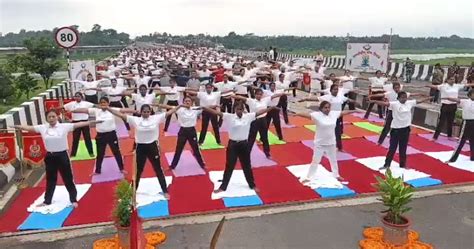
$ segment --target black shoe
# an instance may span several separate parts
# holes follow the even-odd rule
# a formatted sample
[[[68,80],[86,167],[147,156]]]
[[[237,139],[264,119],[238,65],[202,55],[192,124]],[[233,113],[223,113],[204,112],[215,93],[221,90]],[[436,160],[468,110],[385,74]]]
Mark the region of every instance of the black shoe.
[[[389,166],[385,165],[382,167],[378,169],[381,170],[385,170],[389,168]]]

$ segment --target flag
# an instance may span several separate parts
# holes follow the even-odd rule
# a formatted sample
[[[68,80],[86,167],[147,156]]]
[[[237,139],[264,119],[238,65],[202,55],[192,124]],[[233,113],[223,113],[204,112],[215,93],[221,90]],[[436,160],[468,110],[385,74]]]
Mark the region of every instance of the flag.
[[[42,163],[46,155],[46,150],[44,146],[43,141],[40,135],[37,134],[25,133],[23,135],[23,159],[32,165],[36,166],[40,166]]]
[[[132,215],[131,213],[130,228],[130,249],[144,249],[147,243],[144,235],[142,225],[142,221],[140,217],[138,216],[138,212],[136,208],[133,208]]]
[[[11,163],[12,161],[16,160],[16,151],[15,134],[13,133],[0,133],[0,166]]]

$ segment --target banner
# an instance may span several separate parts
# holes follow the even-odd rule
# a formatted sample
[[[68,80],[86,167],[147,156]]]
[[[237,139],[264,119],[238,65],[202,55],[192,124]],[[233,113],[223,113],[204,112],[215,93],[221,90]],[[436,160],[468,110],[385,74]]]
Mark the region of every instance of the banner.
[[[24,160],[31,164],[32,165],[37,166],[41,166],[46,155],[46,150],[44,146],[43,141],[41,136],[37,134],[28,133],[24,133],[23,136],[23,154]]]
[[[88,73],[91,73],[95,81],[96,77],[96,71],[95,64],[94,60],[87,60],[85,61],[71,61],[69,71],[71,76],[71,80],[77,80],[86,81]],[[71,83],[72,94],[74,95],[76,92],[82,90],[82,85],[80,84]]]
[[[385,73],[387,70],[389,50],[389,45],[384,43],[348,43],[346,51],[346,63],[345,68],[350,71],[367,72],[374,72],[380,70]]]
[[[62,100],[56,99],[46,99],[48,100],[44,100],[45,110],[46,111],[48,111],[52,109],[56,109],[55,111],[58,116],[59,114],[60,118],[63,112],[61,108],[61,102],[63,106],[64,105],[75,100],[71,99],[66,99]],[[64,114],[66,119],[72,119],[72,114],[69,112],[65,112]]]
[[[0,167],[5,165],[11,163],[16,160],[16,147],[15,134],[13,133],[0,133]]]

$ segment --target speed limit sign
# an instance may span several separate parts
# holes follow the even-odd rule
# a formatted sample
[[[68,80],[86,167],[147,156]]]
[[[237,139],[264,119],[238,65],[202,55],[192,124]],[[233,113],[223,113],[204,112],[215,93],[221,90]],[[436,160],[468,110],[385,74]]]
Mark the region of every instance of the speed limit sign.
[[[79,36],[76,30],[70,27],[62,27],[57,30],[55,34],[55,40],[58,45],[64,48],[68,49],[73,47],[77,44],[79,40]]]

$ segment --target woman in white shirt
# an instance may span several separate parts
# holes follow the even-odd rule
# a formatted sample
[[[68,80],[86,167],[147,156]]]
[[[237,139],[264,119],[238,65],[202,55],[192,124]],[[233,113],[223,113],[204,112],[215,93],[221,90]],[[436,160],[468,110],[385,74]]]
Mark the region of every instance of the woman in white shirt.
[[[255,185],[251,167],[250,152],[250,146],[247,140],[251,124],[257,117],[275,108],[273,107],[262,109],[256,112],[244,113],[244,105],[240,103],[235,106],[235,114],[227,113],[223,113],[217,110],[206,107],[202,107],[207,111],[222,118],[228,127],[229,139],[228,145],[226,149],[226,167],[223,176],[222,185],[213,192],[216,193],[226,191],[228,185],[238,158],[248,184],[250,188],[257,192],[260,192]]]
[[[108,79],[104,79],[95,81],[93,79],[93,75],[89,73],[88,75],[87,73],[87,77],[86,81],[77,80],[73,80],[70,82],[75,83],[77,83],[81,85],[82,85],[85,96],[85,100],[92,103],[96,104],[98,103],[97,98],[97,91],[95,90],[102,81],[106,81]]]
[[[389,80],[385,77],[382,77],[383,73],[379,70],[377,70],[375,74],[377,76],[373,77],[367,78],[362,78],[360,79],[365,79],[369,81],[370,82],[369,89],[369,95],[374,95],[384,93],[384,84]],[[376,102],[374,101],[375,102],[370,102],[367,108],[364,118],[367,120]],[[377,111],[380,118],[383,118],[383,110],[382,106],[378,105],[377,106]],[[383,100],[383,98],[379,98],[377,99],[373,99],[379,101]]]
[[[90,124],[99,123],[102,121],[92,121],[73,123],[58,123],[58,116],[54,110],[48,110],[46,114],[48,124],[37,125],[33,126],[27,126],[15,125],[14,128],[24,130],[30,132],[36,132],[41,134],[47,152],[44,160],[46,172],[46,190],[43,203],[38,206],[50,205],[51,204],[57,182],[57,175],[59,171],[69,195],[70,202],[74,207],[78,207],[76,187],[74,183],[73,174],[69,157],[67,152],[68,148],[68,143],[67,139],[68,133],[80,128],[89,126]]]
[[[344,89],[346,89],[350,90],[345,96],[352,100],[354,100],[354,102],[348,102],[349,110],[355,110],[355,103],[357,94],[353,91],[355,90],[354,85],[354,81],[357,78],[351,75],[349,70],[345,70],[344,73],[344,75],[338,78]],[[345,105],[343,105],[342,109],[344,109]]]
[[[147,158],[151,163],[163,192],[166,199],[169,199],[169,196],[166,181],[160,162],[159,137],[159,125],[165,122],[166,117],[170,116],[176,112],[179,107],[175,107],[167,112],[165,112],[154,114],[151,106],[147,104],[141,105],[140,113],[140,117],[129,115],[125,115],[116,109],[106,108],[109,112],[121,118],[131,124],[136,130],[135,134],[136,152],[136,164],[137,168],[136,175],[136,189],[138,189],[139,182],[146,163]]]
[[[397,101],[386,102],[382,101],[371,101],[381,106],[389,107],[392,111],[392,115],[393,119],[391,123],[390,140],[390,144],[389,149],[387,153],[386,158],[384,165],[379,169],[381,170],[389,168],[398,147],[399,157],[399,164],[401,168],[406,168],[406,153],[410,132],[410,127],[412,123],[412,108],[418,103],[429,101],[431,97],[426,98],[419,101],[415,100],[408,100],[408,93],[402,91],[398,92]]]
[[[165,93],[165,103],[170,106],[178,106],[179,104],[178,100],[179,100],[181,93],[187,90],[188,88],[184,87],[177,86],[176,84],[176,80],[172,78],[171,80],[170,78],[170,86],[168,87],[155,87],[155,89],[157,89]],[[171,119],[171,116],[167,116],[164,129],[165,133],[168,130]]]
[[[426,86],[440,91],[441,103],[442,103],[440,111],[440,114],[433,138],[433,140],[437,140],[441,132],[441,130],[444,126],[446,124],[447,129],[446,134],[447,132],[448,139],[452,139],[452,129],[454,121],[457,108],[457,103],[449,100],[449,98],[458,98],[459,90],[465,87],[469,87],[474,86],[474,84],[459,84],[455,83],[455,77],[453,76],[448,78],[446,83],[439,85],[432,85]]]
[[[283,140],[283,136],[280,121],[280,109],[274,109],[270,111],[269,111],[266,116],[267,122],[267,130],[272,121],[278,136],[280,140]],[[284,97],[286,97],[286,93],[282,90],[278,90],[276,89],[276,85],[273,81],[271,84],[270,82],[270,90],[264,90],[264,96],[267,97],[271,97],[271,99],[270,106],[274,106],[279,107],[280,99]]]
[[[340,181],[344,181],[344,178],[341,177],[339,173],[337,161],[337,154],[335,130],[337,121],[341,116],[355,112],[354,110],[344,111],[331,111],[331,103],[327,101],[322,101],[319,106],[319,112],[303,113],[297,113],[296,115],[308,118],[313,120],[316,126],[317,131],[315,134],[313,153],[313,158],[307,176],[302,179],[302,183],[307,183],[313,178],[317,171],[318,166],[321,161],[323,155],[326,155],[330,163],[333,176]]]
[[[468,93],[468,99],[462,99],[448,98],[452,101],[458,103],[462,109],[463,124],[461,129],[460,140],[457,148],[448,162],[454,162],[457,160],[460,153],[465,144],[466,140],[469,140],[470,150],[470,160],[474,162],[474,89],[471,89]]]
[[[179,161],[186,142],[190,144],[193,154],[201,168],[205,169],[205,164],[202,157],[197,140],[197,133],[195,128],[198,116],[202,113],[202,109],[198,107],[193,107],[193,102],[190,96],[186,96],[183,101],[183,105],[179,105],[176,113],[178,117],[178,120],[180,127],[178,134],[177,142],[174,157],[170,166],[171,169],[175,169]]]
[[[71,152],[71,157],[75,157],[77,152],[80,138],[81,134],[82,133],[86,147],[90,157],[94,157],[93,151],[93,147],[90,132],[90,126],[83,126],[78,128],[74,129],[73,134],[73,140]],[[75,101],[67,103],[63,106],[66,111],[71,112],[74,110],[82,108],[90,108],[94,106],[92,102],[83,101],[83,96],[81,92],[76,92],[74,96]],[[87,122],[89,118],[89,115],[85,113],[72,113],[72,122],[75,123],[83,122]]]

